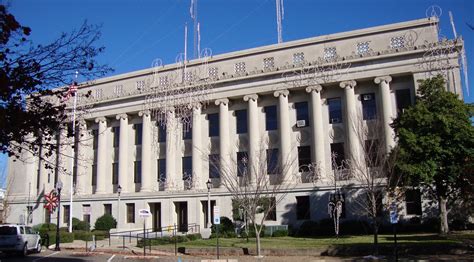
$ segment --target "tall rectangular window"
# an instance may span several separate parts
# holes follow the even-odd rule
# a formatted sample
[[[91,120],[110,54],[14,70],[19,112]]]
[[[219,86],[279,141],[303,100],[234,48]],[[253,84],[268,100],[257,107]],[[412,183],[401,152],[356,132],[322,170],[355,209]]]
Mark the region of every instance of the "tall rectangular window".
[[[167,132],[166,127],[166,123],[156,122],[158,129],[158,142],[166,142],[166,134]]]
[[[93,140],[93,148],[95,151],[98,147],[98,138],[99,134],[97,129],[93,129],[95,130],[92,130]]]
[[[210,155],[209,156],[209,178],[218,178],[220,177],[219,168],[220,167],[219,162],[219,154],[212,154]]]
[[[248,172],[248,153],[246,152],[237,152],[237,176],[241,177],[242,176]]]
[[[268,106],[264,107],[265,117],[266,131],[275,130],[279,129],[278,128],[277,112],[277,108],[274,104],[273,106]]]
[[[378,165],[378,159],[380,152],[380,146],[378,140],[365,140],[365,149],[364,156],[365,154],[366,165],[369,167],[374,167]]]
[[[280,170],[279,169],[278,163],[279,155],[279,151],[276,147],[276,149],[267,149],[266,152],[267,170],[267,174],[278,174]]]
[[[367,94],[362,94],[361,96],[363,115],[363,120],[371,120],[376,118],[377,114],[376,109],[376,104],[375,95],[374,93],[371,93]]]
[[[113,147],[119,147],[120,143],[120,127],[118,126],[112,128],[113,136]]]
[[[158,172],[157,177],[158,181],[165,181],[166,179],[166,159],[158,159],[157,162],[157,168]]]
[[[236,119],[237,134],[243,134],[248,132],[247,123],[247,110],[243,109],[245,110],[237,110],[235,111]]]
[[[297,220],[305,220],[310,219],[310,200],[309,196],[296,196],[296,212]]]
[[[304,121],[304,123],[302,126],[309,126],[309,119],[308,108],[308,104],[305,100],[304,102],[299,102],[295,103],[296,115],[296,120],[298,121]]]
[[[402,89],[400,90],[396,90],[395,93],[396,102],[397,110],[397,114],[400,114],[404,109],[409,107],[410,105],[411,107],[411,94],[410,89]]]
[[[219,115],[218,113],[214,113],[212,114],[208,114],[209,130],[209,137],[214,137],[219,136]]]
[[[63,217],[63,223],[69,223],[70,207],[69,205],[64,205],[63,208],[64,206]]]
[[[308,172],[309,170],[309,166],[311,163],[311,150],[310,146],[302,146],[298,147],[298,158],[299,172]]]
[[[141,161],[134,161],[134,183],[141,183],[142,172],[141,167]]]
[[[332,163],[332,167],[334,170],[335,166],[340,167],[345,159],[344,144],[345,143],[333,143],[330,145],[331,151],[331,157],[332,161],[336,161]],[[334,159],[333,157],[334,155]]]
[[[85,204],[82,206],[83,212],[83,221],[88,223],[90,226],[90,222],[91,212],[92,212],[90,204]]]
[[[135,124],[134,123],[133,128],[135,131],[135,145],[141,145],[142,143],[142,136],[143,126],[140,122],[139,124]]]
[[[342,111],[341,98],[330,98],[332,99],[327,99],[328,108],[329,112],[329,123],[331,124],[342,123]]]
[[[186,127],[183,124],[183,140],[187,140],[192,139],[192,126],[190,125]]]
[[[112,163],[112,184],[118,184],[119,168],[119,164],[117,162],[113,162],[115,163]]]
[[[92,177],[91,182],[92,186],[96,186],[97,184],[97,165],[95,162],[92,166]]]
[[[417,189],[413,189],[411,190],[406,190],[405,194],[406,210],[406,214],[409,215],[422,215],[421,198],[421,194],[419,190]]]
[[[188,178],[192,177],[192,158],[191,156],[187,156],[182,158],[182,176],[183,180],[190,179]]]
[[[268,205],[269,210],[268,211],[267,217],[264,219],[267,221],[276,221],[276,209],[275,198],[273,197],[271,198],[264,199],[264,201],[268,201],[269,202],[265,205]]]
[[[126,204],[127,214],[127,223],[135,223],[135,204],[133,203],[128,203]]]
[[[104,204],[104,214],[111,215],[112,215],[112,204]]]

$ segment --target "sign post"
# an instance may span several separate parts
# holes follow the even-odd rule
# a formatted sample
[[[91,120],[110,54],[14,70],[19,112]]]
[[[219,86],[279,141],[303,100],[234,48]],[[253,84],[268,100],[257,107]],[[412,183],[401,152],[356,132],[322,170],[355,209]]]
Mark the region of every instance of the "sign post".
[[[151,214],[150,210],[146,209],[140,209],[139,212],[139,217],[143,218],[143,239],[142,237],[143,245],[143,255],[145,258],[146,254],[146,218],[147,218],[151,216]]]
[[[398,213],[397,206],[395,202],[393,202],[390,206],[390,223],[391,223],[393,227],[394,239],[394,249],[395,261],[398,261],[398,254],[397,241],[397,237],[396,226],[398,222]]]
[[[214,218],[213,221],[216,226],[216,230],[217,244],[216,249],[217,247],[217,259],[219,259],[219,234],[220,216],[220,210],[218,206],[214,206],[213,209]]]

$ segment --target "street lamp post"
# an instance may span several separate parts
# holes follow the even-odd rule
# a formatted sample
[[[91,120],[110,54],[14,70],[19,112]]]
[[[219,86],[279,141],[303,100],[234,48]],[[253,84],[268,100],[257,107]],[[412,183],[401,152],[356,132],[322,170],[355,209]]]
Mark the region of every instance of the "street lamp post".
[[[61,198],[62,182],[59,180],[56,184],[56,188],[58,195],[58,204],[57,219],[56,236],[56,240],[55,251],[60,251],[60,214],[61,202]]]
[[[118,185],[117,190],[118,195],[117,212],[117,228],[119,228],[120,212],[120,203],[121,191],[122,189],[120,185]]]
[[[211,179],[207,179],[209,180],[206,183],[206,185],[208,190],[208,194],[207,199],[208,197],[207,211],[208,219],[207,228],[211,228],[211,209],[210,192],[211,187],[212,189],[212,184]]]

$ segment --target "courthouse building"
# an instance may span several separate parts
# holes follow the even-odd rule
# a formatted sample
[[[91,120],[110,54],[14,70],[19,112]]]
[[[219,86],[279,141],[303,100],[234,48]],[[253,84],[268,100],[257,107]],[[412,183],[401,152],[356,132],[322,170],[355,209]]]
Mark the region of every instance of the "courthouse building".
[[[212,179],[211,203],[220,207],[220,215],[232,218],[232,196],[221,183],[219,166],[208,162],[222,161],[225,152],[229,152],[240,161],[245,154],[250,164],[253,160],[250,151],[260,147],[264,140],[267,151],[282,156],[295,156],[300,167],[313,163],[326,170],[331,170],[331,153],[337,153],[339,158],[351,159],[359,152],[357,138],[351,127],[352,115],[360,115],[363,121],[381,120],[387,150],[395,144],[393,131],[389,125],[402,109],[414,103],[419,80],[432,76],[433,70],[440,70],[446,77],[448,90],[462,97],[460,70],[458,60],[463,47],[461,39],[440,40],[438,34],[438,18],[428,18],[287,42],[187,61],[185,70],[181,64],[157,65],[152,68],[96,80],[78,88],[78,121],[73,180],[67,172],[45,169],[45,161],[24,153],[21,161],[9,161],[8,204],[7,221],[37,224],[49,221],[56,223],[56,213],[49,215],[43,207],[42,194],[51,192],[59,178],[63,182],[60,224],[66,227],[71,209],[72,216],[93,222],[107,212],[118,218],[118,227],[124,230],[141,228],[142,220],[137,213],[139,209],[149,209],[153,215],[147,219],[147,225],[156,229],[175,224],[181,227],[205,228],[207,224],[207,181]],[[303,221],[327,218],[328,195],[333,193],[333,186],[323,178],[316,182],[308,180],[301,174],[286,182],[295,184],[266,220],[268,225],[297,224]],[[182,70],[195,74],[183,74],[181,80],[188,81],[188,76],[207,80],[202,92],[206,99],[202,107],[193,104],[190,128],[183,128],[178,117],[166,119],[166,125],[156,118],[152,94],[155,87],[169,85]],[[402,216],[421,215],[420,194],[411,194],[403,204]],[[71,146],[62,146],[63,155],[49,159],[69,169],[69,156],[73,154]],[[345,191],[345,219],[355,219],[359,216],[352,208],[351,196]],[[169,92],[170,99],[164,98],[163,104],[182,94]],[[341,184],[350,183],[351,176],[339,178]],[[294,174],[305,173],[304,169],[294,168]],[[167,129],[174,122],[178,128]],[[68,203],[71,195],[73,199],[72,206]],[[91,97],[83,97],[89,91]],[[70,194],[70,183],[74,191]]]

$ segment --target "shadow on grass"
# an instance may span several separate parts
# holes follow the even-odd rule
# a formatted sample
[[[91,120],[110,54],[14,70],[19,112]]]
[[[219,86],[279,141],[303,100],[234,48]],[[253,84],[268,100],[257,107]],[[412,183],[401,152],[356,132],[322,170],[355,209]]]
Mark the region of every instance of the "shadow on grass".
[[[449,240],[445,237],[444,237],[434,234],[430,235],[407,235],[397,236],[397,241],[402,242],[404,241],[409,242],[425,242],[435,241],[437,242],[441,240]],[[384,236],[383,238],[386,240],[391,242],[395,240],[393,236]]]

